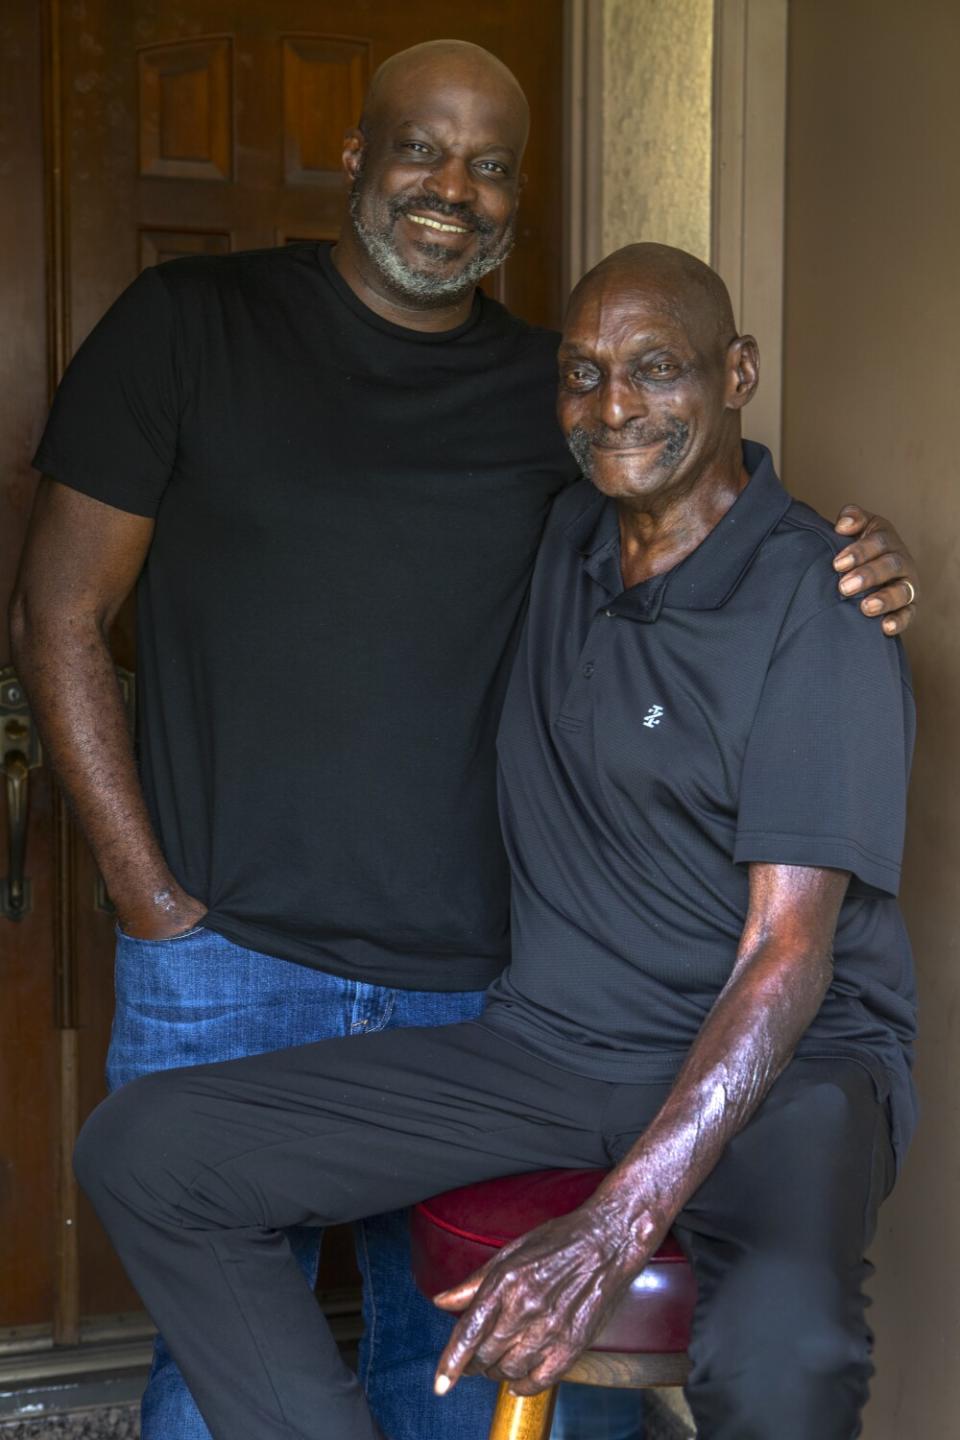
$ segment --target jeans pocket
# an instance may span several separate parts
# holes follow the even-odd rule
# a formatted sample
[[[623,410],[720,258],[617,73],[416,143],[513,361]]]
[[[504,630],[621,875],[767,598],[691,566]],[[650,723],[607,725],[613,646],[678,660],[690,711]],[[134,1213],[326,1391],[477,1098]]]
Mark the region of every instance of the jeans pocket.
[[[115,967],[115,1006],[107,1063],[108,1083],[111,1089],[145,1072],[233,1057],[236,1002],[235,987],[224,984],[223,967],[218,965],[218,937],[201,924],[167,939],[150,940],[128,934],[117,928]]]
[[[187,930],[169,936],[154,939],[136,936],[122,930],[119,924],[115,925],[115,931],[118,942],[148,947],[161,947],[180,943],[199,935],[207,933],[207,928],[204,923],[205,915],[199,922]]]

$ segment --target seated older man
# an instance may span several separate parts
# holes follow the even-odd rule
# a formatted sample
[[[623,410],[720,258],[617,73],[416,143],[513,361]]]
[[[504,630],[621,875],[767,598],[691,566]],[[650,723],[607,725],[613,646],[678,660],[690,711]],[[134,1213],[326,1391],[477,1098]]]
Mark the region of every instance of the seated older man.
[[[685,253],[644,244],[609,257],[576,288],[560,354],[560,421],[586,478],[558,499],[544,539],[500,733],[501,816],[513,873],[513,958],[478,1022],[410,1033],[386,1032],[149,1077],[121,1090],[90,1119],[78,1145],[78,1172],[218,1440],[370,1439],[377,1430],[282,1233],[286,1226],[336,1224],[483,1178],[542,1167],[613,1167],[586,1205],[517,1242],[476,1280],[439,1303],[465,1309],[437,1372],[441,1394],[471,1366],[529,1393],[555,1380],[593,1336],[671,1226],[689,1255],[700,1286],[687,1399],[708,1440],[846,1440],[856,1432],[871,1367],[862,1288],[865,1250],[914,1120],[909,1061],[915,1021],[911,954],[896,901],[914,713],[903,652],[836,593],[833,528],[781,489],[767,451],[740,440],[740,412],[757,387],[757,344],[736,333],[728,297],[715,273]]]

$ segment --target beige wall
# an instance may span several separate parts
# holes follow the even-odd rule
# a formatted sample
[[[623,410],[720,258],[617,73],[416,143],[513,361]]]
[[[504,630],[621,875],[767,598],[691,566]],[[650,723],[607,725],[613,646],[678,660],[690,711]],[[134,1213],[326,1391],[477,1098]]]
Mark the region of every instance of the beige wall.
[[[884,1211],[874,1257],[878,1373],[865,1431],[870,1440],[960,1435],[960,805],[958,801],[960,674],[957,615],[960,604],[960,455],[957,444],[960,362],[960,6],[949,0],[791,0],[789,45],[784,470],[788,486],[829,513],[852,496],[898,520],[920,563],[925,589],[922,619],[908,637],[922,724],[914,772],[904,902],[917,957],[923,1017],[917,1072],[924,1110],[922,1125],[899,1189]]]
[[[710,260],[711,112],[714,0],[603,0],[602,41],[602,180],[603,188],[601,254],[635,241],[652,240],[677,246]]]

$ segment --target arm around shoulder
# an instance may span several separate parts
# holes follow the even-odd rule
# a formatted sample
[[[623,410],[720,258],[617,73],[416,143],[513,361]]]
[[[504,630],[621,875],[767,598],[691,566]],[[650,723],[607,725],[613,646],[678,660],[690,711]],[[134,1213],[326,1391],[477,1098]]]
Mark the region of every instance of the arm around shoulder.
[[[916,562],[891,522],[851,504],[842,509],[835,525],[835,530],[853,541],[835,556],[834,567],[840,576],[839,587],[843,596],[866,596],[859,602],[862,613],[873,618],[882,618],[883,631],[890,636],[901,634],[914,619],[919,589],[919,574]]]

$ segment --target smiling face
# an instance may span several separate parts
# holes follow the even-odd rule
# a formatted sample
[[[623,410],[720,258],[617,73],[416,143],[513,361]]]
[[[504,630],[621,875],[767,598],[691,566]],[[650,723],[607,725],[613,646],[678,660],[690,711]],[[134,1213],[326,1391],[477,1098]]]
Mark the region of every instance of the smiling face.
[[[728,300],[719,279],[693,258],[661,246],[633,246],[604,262],[578,286],[570,302],[559,358],[558,415],[570,448],[585,474],[605,495],[642,505],[688,493],[715,464],[729,465],[739,446],[738,412],[751,396],[756,385],[756,346],[751,337],[736,337]]]
[[[512,246],[527,125],[526,103],[512,76],[490,55],[467,46],[450,48],[418,47],[382,73],[372,90],[362,130],[349,136],[344,162],[352,181],[350,211],[354,235],[388,291],[404,301],[428,305],[468,294],[480,278],[501,263]]]

